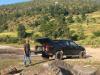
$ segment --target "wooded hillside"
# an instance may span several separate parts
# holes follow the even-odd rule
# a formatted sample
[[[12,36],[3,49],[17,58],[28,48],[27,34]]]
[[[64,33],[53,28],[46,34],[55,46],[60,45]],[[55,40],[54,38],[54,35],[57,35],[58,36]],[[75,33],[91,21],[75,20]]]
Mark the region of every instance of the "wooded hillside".
[[[22,3],[14,4],[10,5],[0,6],[0,29],[1,35],[0,35],[1,37],[3,33],[12,32],[13,32],[16,34],[15,37],[17,37],[16,30],[17,31],[19,26],[21,25],[25,26],[26,34],[27,35],[22,38],[30,37],[34,39],[34,38],[41,37],[49,37],[55,39],[59,38],[62,39],[70,39],[68,38],[75,40],[84,40],[82,39],[88,40],[87,38],[89,37],[89,42],[91,38],[95,38],[94,39],[94,42],[96,39],[100,39],[100,13],[99,8],[100,10],[100,4],[99,6],[100,1],[98,0],[33,0],[33,1]],[[9,38],[10,36],[11,35],[7,35],[6,38]],[[98,29],[96,30],[95,31],[95,26]],[[91,37],[90,36],[91,34]]]

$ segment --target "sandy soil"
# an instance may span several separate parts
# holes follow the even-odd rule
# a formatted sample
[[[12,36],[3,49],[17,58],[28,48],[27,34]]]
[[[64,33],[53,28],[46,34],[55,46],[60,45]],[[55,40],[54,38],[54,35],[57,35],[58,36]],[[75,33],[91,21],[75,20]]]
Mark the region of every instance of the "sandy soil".
[[[86,47],[87,56],[89,56],[89,59],[96,60],[96,61],[100,61],[100,48],[94,48]]]

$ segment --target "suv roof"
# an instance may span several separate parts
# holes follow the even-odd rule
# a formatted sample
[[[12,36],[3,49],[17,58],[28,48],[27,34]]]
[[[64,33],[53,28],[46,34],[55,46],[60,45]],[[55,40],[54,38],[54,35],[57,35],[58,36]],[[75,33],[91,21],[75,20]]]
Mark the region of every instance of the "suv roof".
[[[54,41],[46,37],[43,38],[39,38],[34,41],[38,42],[42,44],[46,42],[46,43],[50,43]]]
[[[45,37],[41,38],[36,39],[36,42],[39,42],[41,44],[47,43],[50,44],[58,43],[62,43],[66,41],[68,42],[72,42],[74,41],[69,39],[67,40],[61,40],[63,39],[59,40],[53,40],[49,38]]]

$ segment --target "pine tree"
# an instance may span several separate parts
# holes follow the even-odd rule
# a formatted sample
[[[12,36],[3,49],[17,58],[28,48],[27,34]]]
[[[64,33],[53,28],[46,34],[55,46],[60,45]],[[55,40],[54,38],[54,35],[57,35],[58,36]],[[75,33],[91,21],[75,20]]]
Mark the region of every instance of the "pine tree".
[[[25,38],[26,36],[26,31],[24,30],[26,30],[24,25],[18,25],[17,32],[18,30],[18,37],[21,38]]]

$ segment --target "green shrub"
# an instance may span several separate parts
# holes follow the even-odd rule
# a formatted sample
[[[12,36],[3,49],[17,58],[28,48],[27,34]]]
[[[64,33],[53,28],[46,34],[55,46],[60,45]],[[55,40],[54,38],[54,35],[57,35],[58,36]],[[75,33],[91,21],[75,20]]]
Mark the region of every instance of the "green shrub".
[[[26,29],[24,25],[20,24],[20,26],[19,24],[17,29],[18,35],[18,37],[21,38],[25,38],[26,36]]]
[[[17,43],[19,39],[16,37],[10,37],[7,42],[10,43]]]
[[[79,35],[77,34],[73,34],[71,37],[71,39],[77,41],[79,37]]]
[[[96,31],[92,33],[97,37],[100,37],[100,31]]]
[[[5,36],[4,37],[0,37],[0,42],[11,43],[17,43],[19,39],[17,37],[13,37]]]
[[[73,29],[71,32],[71,39],[76,41],[79,40],[85,39],[85,37],[83,31],[77,32],[76,33]]]
[[[24,44],[25,43],[25,39],[19,39],[18,42],[18,44]]]
[[[86,38],[87,39],[81,40],[78,42],[82,45],[89,45],[93,47],[100,47],[100,37],[96,37],[90,36]]]
[[[41,36],[37,34],[35,35],[34,36],[33,34],[32,39],[40,38]]]
[[[28,37],[32,37],[33,33],[34,32],[27,32],[26,35]]]

